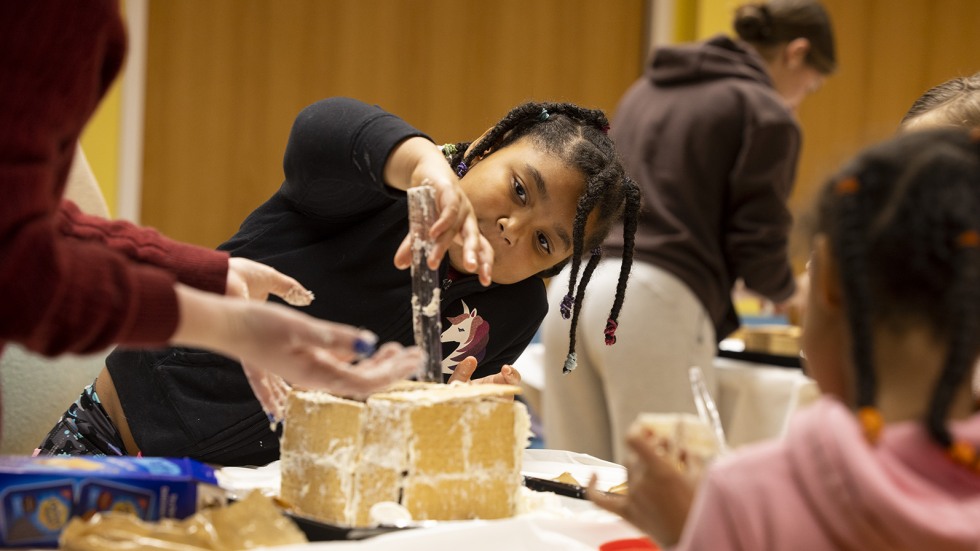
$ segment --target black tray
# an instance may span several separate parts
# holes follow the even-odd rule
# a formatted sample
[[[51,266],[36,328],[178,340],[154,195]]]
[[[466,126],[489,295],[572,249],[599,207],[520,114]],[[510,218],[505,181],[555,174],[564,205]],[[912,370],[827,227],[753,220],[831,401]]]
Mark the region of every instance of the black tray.
[[[323,541],[350,540],[360,540],[391,532],[416,528],[413,526],[384,526],[359,528],[336,525],[316,520],[291,512],[284,512],[284,514],[294,521],[310,542]]]

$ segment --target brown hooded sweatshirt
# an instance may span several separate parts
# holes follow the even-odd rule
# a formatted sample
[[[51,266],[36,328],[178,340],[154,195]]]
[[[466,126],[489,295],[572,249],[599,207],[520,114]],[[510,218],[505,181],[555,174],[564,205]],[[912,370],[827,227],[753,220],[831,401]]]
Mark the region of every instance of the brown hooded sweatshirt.
[[[720,35],[705,42],[656,50],[645,74],[626,92],[618,107],[610,132],[629,172],[642,189],[643,203],[635,244],[635,258],[666,270],[685,282],[700,299],[713,320],[719,341],[739,326],[731,298],[733,283],[741,277],[748,288],[776,302],[787,299],[795,291],[795,281],[788,260],[787,241],[792,219],[786,203],[792,188],[801,138],[795,118],[777,94],[758,54],[745,44]],[[616,254],[622,254],[622,232],[613,231],[604,248]]]

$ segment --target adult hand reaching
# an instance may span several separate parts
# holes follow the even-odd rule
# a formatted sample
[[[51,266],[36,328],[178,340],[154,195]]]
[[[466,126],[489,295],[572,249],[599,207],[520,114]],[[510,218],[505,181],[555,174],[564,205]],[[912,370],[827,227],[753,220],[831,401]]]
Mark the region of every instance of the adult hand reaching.
[[[267,265],[241,257],[230,257],[229,262],[226,289],[227,295],[262,301],[267,300],[269,293],[281,298],[287,303],[294,306],[307,306],[313,301],[314,295],[297,281]]]
[[[243,360],[242,366],[248,380],[258,400],[267,414],[271,423],[275,423],[283,419],[288,395],[292,387],[280,376],[269,371],[251,367]],[[422,360],[421,351],[416,347],[403,348],[399,343],[390,342],[383,345],[374,356],[363,359],[350,368],[359,373],[394,371],[399,373],[403,366],[407,366],[409,375],[415,371]],[[332,386],[330,390],[335,394],[356,398],[360,398],[371,392],[360,390],[345,392],[334,390],[340,386]]]
[[[376,340],[374,334],[345,325],[319,320],[282,306],[264,302],[229,299],[177,284],[176,289],[181,316],[177,330],[171,340],[171,344],[204,348],[242,361],[253,373],[260,369],[282,377],[291,384],[311,389],[323,389],[339,395],[363,396],[416,372],[422,354],[414,348],[406,349],[396,344],[388,344],[370,361],[363,361],[355,365],[351,363],[364,352],[371,350]],[[270,385],[270,397],[282,390],[281,385]]]

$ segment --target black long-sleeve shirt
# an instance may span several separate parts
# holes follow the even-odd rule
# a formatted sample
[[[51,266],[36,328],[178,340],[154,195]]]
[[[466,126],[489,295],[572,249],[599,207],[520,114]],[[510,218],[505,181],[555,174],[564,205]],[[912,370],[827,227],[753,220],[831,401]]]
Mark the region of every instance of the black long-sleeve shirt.
[[[297,279],[316,294],[316,301],[301,310],[319,318],[368,328],[385,341],[413,344],[410,271],[395,269],[392,258],[408,230],[407,194],[383,183],[384,165],[393,148],[406,138],[424,135],[394,115],[352,99],[332,98],[310,105],[297,116],[284,155],[285,181],[276,193],[247,217],[236,234],[218,248],[267,264]],[[136,442],[144,454],[186,456],[221,464],[259,464],[278,458],[278,441],[269,430],[268,422],[237,363],[207,352],[173,348],[156,352],[115,351],[108,359],[109,369]],[[544,282],[536,276],[514,284],[483,287],[474,275],[448,278],[448,258],[441,267],[444,373],[449,373],[466,356],[476,356],[480,363],[474,378],[497,373],[505,363],[513,363],[532,338],[547,310]]]

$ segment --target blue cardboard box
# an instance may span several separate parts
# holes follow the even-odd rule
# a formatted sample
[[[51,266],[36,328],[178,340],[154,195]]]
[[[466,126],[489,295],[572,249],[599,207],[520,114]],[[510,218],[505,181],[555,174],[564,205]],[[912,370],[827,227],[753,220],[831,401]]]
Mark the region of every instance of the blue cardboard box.
[[[0,456],[0,546],[56,546],[62,530],[72,516],[86,516],[99,511],[116,511],[129,512],[150,521],[162,518],[184,518],[194,513],[200,508],[225,502],[224,492],[219,488],[212,467],[190,459],[74,456]]]

